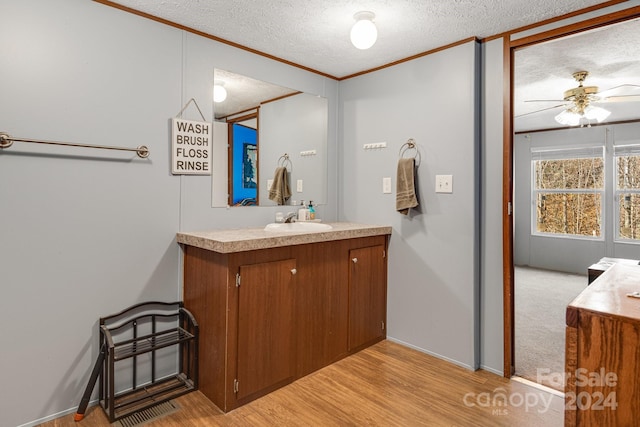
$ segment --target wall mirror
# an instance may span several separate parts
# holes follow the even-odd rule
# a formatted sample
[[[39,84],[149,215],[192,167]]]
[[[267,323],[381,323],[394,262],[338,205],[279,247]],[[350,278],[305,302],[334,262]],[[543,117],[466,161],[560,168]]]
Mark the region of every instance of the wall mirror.
[[[325,98],[261,81],[221,69],[214,69],[214,86],[223,87],[227,97],[222,101],[213,103],[214,113],[212,175],[212,207],[275,206],[280,204],[268,197],[277,167],[286,167],[290,196],[285,205],[299,204],[303,200],[307,203],[311,200],[318,205],[325,204],[327,199],[327,150],[328,106]]]

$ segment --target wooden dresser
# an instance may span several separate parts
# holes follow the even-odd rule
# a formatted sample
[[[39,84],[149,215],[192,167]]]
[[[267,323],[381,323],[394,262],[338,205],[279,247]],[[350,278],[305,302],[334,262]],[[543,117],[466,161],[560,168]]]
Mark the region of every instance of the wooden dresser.
[[[565,426],[631,426],[640,424],[640,299],[627,296],[627,294],[640,291],[640,266],[615,264],[605,272],[568,305],[566,315],[566,353]]]

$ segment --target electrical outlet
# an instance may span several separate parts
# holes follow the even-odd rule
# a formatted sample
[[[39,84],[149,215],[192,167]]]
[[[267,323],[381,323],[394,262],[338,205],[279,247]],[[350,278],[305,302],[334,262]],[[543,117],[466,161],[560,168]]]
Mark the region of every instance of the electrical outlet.
[[[436,193],[453,193],[452,186],[452,175],[436,175],[436,187],[435,189]]]
[[[298,179],[297,182],[296,191],[300,193],[303,192],[303,181],[302,179]]]
[[[273,183],[273,179],[268,179],[267,182],[267,191],[271,190]]]
[[[383,193],[386,194],[390,194],[391,192],[391,178],[389,177],[383,177]]]

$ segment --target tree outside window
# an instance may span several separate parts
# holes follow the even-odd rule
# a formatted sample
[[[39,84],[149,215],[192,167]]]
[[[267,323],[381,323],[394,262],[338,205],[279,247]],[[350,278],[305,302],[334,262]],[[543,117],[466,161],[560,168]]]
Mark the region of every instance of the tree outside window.
[[[617,239],[622,240],[636,240],[640,239],[640,145],[630,145],[626,146],[617,146],[614,148],[616,179],[616,187],[615,196],[617,208]]]
[[[604,189],[604,147],[596,147],[569,149],[553,149],[532,151],[533,193],[535,223],[532,226],[534,234],[560,235],[585,238],[602,238],[602,205]]]

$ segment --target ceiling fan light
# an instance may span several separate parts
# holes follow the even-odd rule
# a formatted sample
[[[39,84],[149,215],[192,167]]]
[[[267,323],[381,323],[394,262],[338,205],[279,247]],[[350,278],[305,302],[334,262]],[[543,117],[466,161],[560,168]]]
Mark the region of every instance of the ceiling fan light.
[[[354,15],[354,19],[357,21],[352,28],[350,34],[350,38],[353,45],[357,48],[363,50],[367,49],[373,46],[377,39],[377,29],[373,21],[376,15],[372,12],[359,12]]]
[[[223,102],[227,97],[227,92],[225,88],[221,85],[219,84],[215,84],[213,88],[213,99],[215,103]]]
[[[611,113],[611,112],[603,108],[595,106],[590,105],[585,108],[584,113],[585,118],[591,120],[595,120],[599,123],[605,120]]]
[[[562,112],[555,116],[555,120],[559,123],[563,125],[572,126],[577,126],[580,122],[581,116],[573,111],[567,110],[563,110]]]

